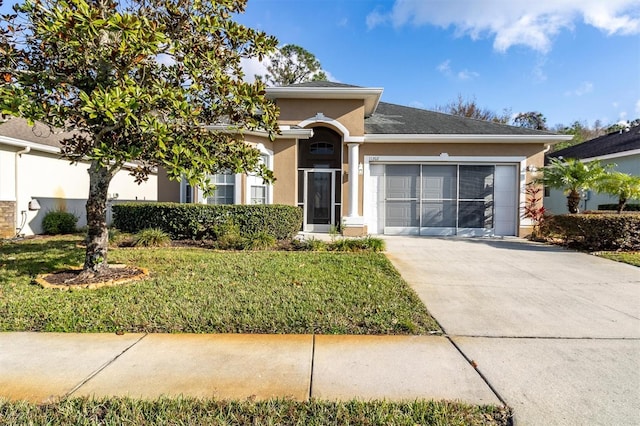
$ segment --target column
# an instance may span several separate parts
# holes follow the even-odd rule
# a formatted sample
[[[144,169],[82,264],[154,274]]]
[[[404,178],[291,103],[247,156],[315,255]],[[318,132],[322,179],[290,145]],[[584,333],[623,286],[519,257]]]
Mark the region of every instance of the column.
[[[349,184],[349,200],[348,217],[355,218],[353,217],[358,217],[358,206],[359,184],[358,163],[359,165],[359,143],[347,143],[348,147],[348,170],[349,176],[348,180]]]

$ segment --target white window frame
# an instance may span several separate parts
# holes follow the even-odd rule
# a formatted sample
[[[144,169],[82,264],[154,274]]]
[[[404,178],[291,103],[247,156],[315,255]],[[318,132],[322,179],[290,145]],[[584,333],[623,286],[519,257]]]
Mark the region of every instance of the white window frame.
[[[266,197],[265,204],[273,204],[273,185],[264,183],[261,177],[248,174],[246,178],[245,199],[246,204],[253,204],[251,188],[255,186],[261,186],[266,188],[265,195]],[[262,144],[258,144],[256,147],[261,153],[262,160],[269,170],[273,170],[273,151],[266,149]]]

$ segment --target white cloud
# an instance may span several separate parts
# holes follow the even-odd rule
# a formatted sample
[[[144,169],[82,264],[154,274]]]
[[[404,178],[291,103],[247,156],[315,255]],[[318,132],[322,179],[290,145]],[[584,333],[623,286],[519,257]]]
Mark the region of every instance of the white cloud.
[[[466,69],[459,71],[454,71],[451,67],[451,60],[447,59],[435,68],[444,75],[451,78],[456,78],[460,80],[467,80],[475,78],[479,76],[480,74],[474,71],[470,71]]]
[[[452,73],[450,65],[451,60],[446,60],[437,66],[437,70],[446,75],[451,75]]]
[[[551,47],[553,37],[565,29],[572,29],[575,23],[581,21],[611,35],[631,35],[640,33],[640,3],[636,0],[429,0],[395,0],[392,10],[386,12],[378,8],[371,12],[367,17],[367,25],[370,29],[389,23],[396,27],[430,25],[446,28],[453,27],[457,36],[470,36],[473,40],[485,37],[494,37],[494,50],[503,52],[516,45],[522,45],[541,52],[547,52]]]
[[[244,80],[248,82],[255,82],[255,75],[265,75],[267,72],[266,67],[269,63],[268,57],[261,61],[256,58],[246,59],[248,58],[241,58],[241,66],[245,75]]]
[[[543,82],[547,80],[547,76],[545,72],[544,67],[546,64],[546,59],[543,55],[543,57],[538,59],[532,71],[533,78],[538,82]]]
[[[377,8],[366,16],[366,24],[368,29],[370,30],[380,25],[387,23],[389,20],[389,16],[383,13],[380,8]]]
[[[581,83],[579,87],[573,90],[567,91],[565,92],[565,96],[582,96],[584,95],[592,92],[594,86],[592,82],[584,81],[586,82]]]
[[[337,25],[340,27],[347,27],[348,23],[348,19],[349,18],[345,17],[341,19],[337,22]]]
[[[457,74],[458,79],[462,80],[466,80],[478,77],[479,73],[473,71],[465,70],[459,71]]]

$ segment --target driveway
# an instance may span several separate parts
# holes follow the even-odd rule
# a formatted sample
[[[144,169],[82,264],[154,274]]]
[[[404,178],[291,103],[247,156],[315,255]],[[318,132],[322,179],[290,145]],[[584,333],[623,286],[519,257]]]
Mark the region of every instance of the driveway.
[[[467,358],[477,364],[477,370],[502,399],[515,410],[515,424],[530,425],[637,425],[640,417],[640,268],[607,260],[586,254],[516,239],[476,239],[399,237],[385,237],[388,256],[442,326],[451,340]]]

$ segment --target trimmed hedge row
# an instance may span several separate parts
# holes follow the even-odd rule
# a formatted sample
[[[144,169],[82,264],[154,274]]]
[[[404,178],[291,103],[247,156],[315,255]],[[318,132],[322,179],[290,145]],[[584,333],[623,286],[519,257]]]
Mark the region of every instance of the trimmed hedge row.
[[[598,206],[598,210],[613,211],[617,211],[618,205],[616,204],[601,204],[599,205]],[[624,208],[623,212],[632,211],[640,211],[640,204],[626,204]]]
[[[577,248],[592,251],[629,250],[640,250],[640,214],[628,214],[624,215],[614,214],[566,214],[549,217],[544,223],[543,232],[547,235],[562,238],[568,244]]]
[[[112,205],[113,217],[113,226],[124,232],[135,233],[147,228],[158,228],[168,233],[172,239],[216,239],[232,230],[237,230],[241,237],[250,237],[262,234],[267,234],[278,240],[285,240],[294,237],[302,227],[302,212],[300,208],[294,206],[280,205],[218,205],[163,203],[125,203]]]

